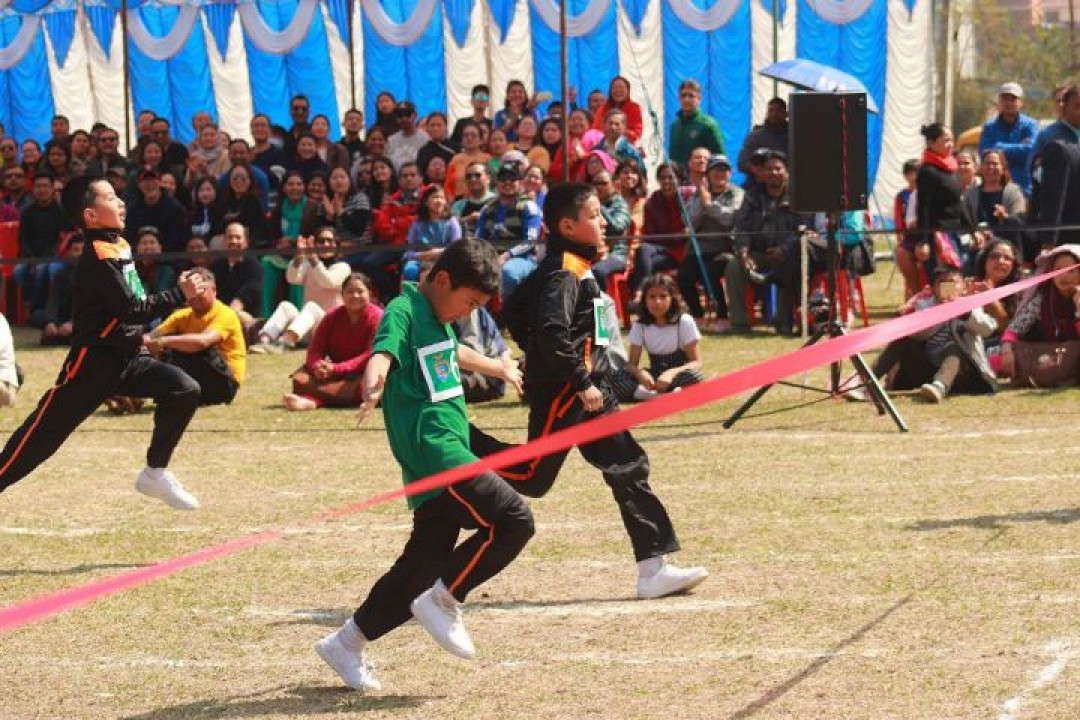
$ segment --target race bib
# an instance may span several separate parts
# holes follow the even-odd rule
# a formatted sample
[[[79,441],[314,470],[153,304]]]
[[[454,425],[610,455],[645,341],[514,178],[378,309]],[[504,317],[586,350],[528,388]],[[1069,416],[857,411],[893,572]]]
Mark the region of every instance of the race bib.
[[[423,375],[426,382],[430,398],[434,402],[445,400],[463,395],[463,390],[460,373],[458,366],[455,345],[451,339],[446,341],[423,347],[417,349],[418,357]]]
[[[608,327],[606,323],[606,315],[603,298],[596,298],[593,300],[594,322],[595,331],[594,334],[594,344],[599,347],[604,347],[610,344],[611,338]]]
[[[125,247],[120,251],[122,272],[125,282],[133,294],[137,299],[141,300],[146,298],[146,293],[137,272],[131,255],[130,248]]]

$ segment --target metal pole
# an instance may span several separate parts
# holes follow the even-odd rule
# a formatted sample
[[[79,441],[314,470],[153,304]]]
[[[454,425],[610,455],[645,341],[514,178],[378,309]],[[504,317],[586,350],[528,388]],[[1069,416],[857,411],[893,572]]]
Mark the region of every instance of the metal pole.
[[[570,113],[568,73],[567,11],[567,0],[560,0],[560,52],[561,74],[561,96],[563,107],[563,182],[570,182],[570,146],[571,140],[569,132],[569,117]]]
[[[953,124],[953,112],[955,88],[956,34],[955,0],[947,0],[947,17],[944,92],[942,115],[942,123],[951,128]]]
[[[772,16],[772,60],[773,64],[778,63],[779,21],[778,15],[779,11],[778,5],[780,0],[772,0],[771,14]],[[772,97],[778,97],[778,81],[774,77],[773,86]]]
[[[1069,23],[1070,29],[1069,33],[1070,41],[1070,72],[1075,72],[1080,69],[1080,64],[1078,64],[1077,51],[1076,25],[1075,6],[1075,0],[1069,0]]]
[[[123,102],[125,137],[125,155],[129,155],[131,151],[131,137],[132,129],[131,125],[130,92],[130,75],[128,45],[128,32],[127,19],[128,5],[127,0],[122,0],[120,14],[122,34],[122,62]]]
[[[354,7],[356,0],[348,0],[347,7],[347,17],[348,29],[347,34],[348,42],[349,64],[350,108],[357,108],[356,95],[355,60],[354,35],[353,36],[355,12]]]

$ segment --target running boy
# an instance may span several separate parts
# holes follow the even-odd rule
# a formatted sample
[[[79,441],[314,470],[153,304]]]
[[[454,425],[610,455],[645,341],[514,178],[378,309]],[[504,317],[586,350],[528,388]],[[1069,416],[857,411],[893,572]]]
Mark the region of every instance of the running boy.
[[[125,205],[105,179],[73,180],[64,193],[83,225],[87,246],[74,269],[71,349],[54,385],[42,398],[37,407],[9,439],[0,456],[0,492],[21,479],[50,457],[80,424],[111,395],[151,397],[155,400],[154,426],[145,467],[138,476],[135,489],[176,509],[193,509],[199,506],[196,498],[186,491],[167,467],[172,454],[199,403],[200,386],[183,371],[154,359],[143,346],[142,324],[165,313],[203,291],[204,281],[188,272],[181,274],[176,288],[147,296],[135,270],[130,247],[121,236],[126,214]]]
[[[405,283],[402,294],[386,306],[364,374],[361,420],[381,398],[389,442],[406,484],[477,459],[469,447],[469,426],[459,368],[499,377],[520,390],[521,377],[516,368],[458,344],[449,323],[486,304],[499,288],[498,253],[485,241],[466,239],[449,244],[420,284]],[[342,627],[316,644],[316,652],[353,689],[370,692],[381,688],[365,658],[364,646],[408,621],[411,613],[445,650],[470,660],[474,655],[474,647],[461,619],[459,605],[470,591],[501,571],[517,556],[534,532],[532,514],[523,499],[496,473],[486,472],[453,486],[410,497],[407,504],[413,511],[413,531],[395,565],[374,585],[365,601]],[[477,531],[455,547],[461,529]]]
[[[505,316],[517,343],[526,350],[525,390],[530,407],[528,433],[530,440],[618,410],[618,403],[609,382],[610,370],[606,350],[609,338],[603,321],[603,301],[590,267],[598,249],[605,241],[601,204],[593,187],[575,182],[550,189],[544,204],[544,222],[548,229],[547,254],[535,272],[508,301]],[[667,511],[649,486],[649,457],[627,431],[578,447],[587,461],[602,471],[621,513],[638,565],[637,595],[641,598],[655,598],[690,590],[709,575],[703,567],[681,568],[666,563],[665,556],[680,548]],[[516,490],[529,497],[541,497],[549,491],[569,451],[562,451],[499,472]],[[487,455],[508,446],[473,428],[471,445],[478,454]]]

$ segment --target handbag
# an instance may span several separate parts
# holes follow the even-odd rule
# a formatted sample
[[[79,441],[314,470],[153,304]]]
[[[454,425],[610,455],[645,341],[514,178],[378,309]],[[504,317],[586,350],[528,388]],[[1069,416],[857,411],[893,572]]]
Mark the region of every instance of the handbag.
[[[963,267],[963,263],[956,246],[953,241],[951,234],[945,231],[937,231],[933,233],[934,241],[934,256],[937,260],[938,264],[947,266],[958,269]]]
[[[1014,365],[1013,385],[1017,387],[1056,387],[1076,384],[1080,377],[1080,341],[1071,340],[1058,342],[1018,342],[1013,345]]]

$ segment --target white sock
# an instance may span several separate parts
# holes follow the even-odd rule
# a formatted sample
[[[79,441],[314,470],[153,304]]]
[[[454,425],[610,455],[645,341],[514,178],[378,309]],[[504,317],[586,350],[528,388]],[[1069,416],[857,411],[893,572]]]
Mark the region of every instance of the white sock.
[[[368,641],[355,623],[353,618],[348,618],[339,629],[338,634],[343,646],[350,650],[357,651],[361,650]]]
[[[658,556],[641,560],[637,562],[639,577],[644,578],[648,578],[653,576],[660,572],[664,567],[666,563],[664,556]]]
[[[642,401],[653,398],[658,394],[654,391],[648,390],[641,385],[639,385],[634,389],[633,397],[635,400]]]
[[[161,478],[166,468],[158,468],[147,466],[144,471],[147,475],[156,480]]]
[[[452,607],[456,606],[458,601],[449,591],[441,579],[436,581],[432,588],[434,599],[441,605],[448,607]]]

